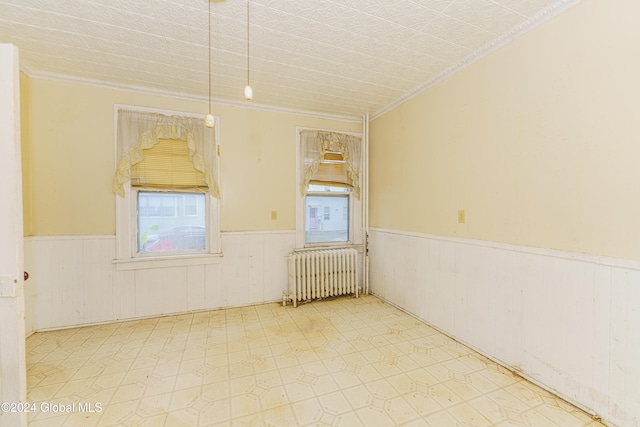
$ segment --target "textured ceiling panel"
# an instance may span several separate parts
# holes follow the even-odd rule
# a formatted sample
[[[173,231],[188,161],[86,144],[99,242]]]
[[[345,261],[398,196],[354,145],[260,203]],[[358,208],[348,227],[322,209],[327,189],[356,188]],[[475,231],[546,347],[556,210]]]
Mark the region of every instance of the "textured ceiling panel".
[[[351,117],[378,113],[416,93],[497,46],[579,1],[571,0],[251,0],[250,74],[256,105]],[[247,78],[247,0],[211,0],[211,33],[208,29],[207,0],[0,0],[0,43],[9,42],[19,46],[23,68],[32,75],[74,80],[119,87],[127,87],[205,100],[208,94],[209,66],[213,97],[228,102],[246,103],[241,94]],[[209,35],[212,45],[210,65],[208,54]]]

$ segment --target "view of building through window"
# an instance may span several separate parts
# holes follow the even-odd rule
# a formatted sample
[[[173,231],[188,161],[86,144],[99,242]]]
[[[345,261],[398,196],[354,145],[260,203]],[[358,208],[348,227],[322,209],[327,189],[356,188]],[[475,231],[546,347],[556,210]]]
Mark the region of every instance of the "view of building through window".
[[[206,249],[206,206],[205,195],[196,193],[156,192],[138,191],[138,200],[137,231],[138,253],[149,253],[167,251],[190,251]]]
[[[349,240],[349,207],[350,193],[348,188],[313,185],[309,185],[305,201],[306,208],[305,229],[305,237],[306,243],[316,243],[345,242]]]

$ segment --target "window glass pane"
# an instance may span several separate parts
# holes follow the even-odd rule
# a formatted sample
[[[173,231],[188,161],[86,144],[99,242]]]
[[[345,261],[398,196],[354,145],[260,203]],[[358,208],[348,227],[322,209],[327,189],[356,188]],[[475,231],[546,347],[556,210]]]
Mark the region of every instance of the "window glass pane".
[[[168,251],[196,251],[206,249],[206,211],[205,206],[206,200],[204,194],[147,192],[139,191],[138,196],[138,233],[137,240],[139,253],[150,253]]]
[[[198,195],[184,195],[184,212],[185,216],[198,216]]]
[[[349,196],[332,196],[308,195],[305,200],[306,210],[305,235],[306,243],[344,242],[349,240],[349,222],[343,213],[349,209]]]

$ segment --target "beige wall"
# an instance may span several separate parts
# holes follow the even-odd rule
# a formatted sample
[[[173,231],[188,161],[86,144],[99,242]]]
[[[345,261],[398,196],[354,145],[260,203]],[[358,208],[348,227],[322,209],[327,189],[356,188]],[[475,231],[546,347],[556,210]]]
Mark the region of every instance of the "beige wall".
[[[640,58],[637,54],[640,30],[635,21],[640,12],[640,3],[630,0],[611,2],[586,0],[372,122],[370,128],[370,217],[372,226],[377,227],[503,242],[640,260],[640,198],[638,192],[640,181],[640,128],[637,123],[640,110]],[[457,210],[466,210],[466,224],[458,224]]]
[[[30,152],[25,167],[30,178],[30,189],[25,206],[31,205],[28,230],[31,236],[115,234],[115,199],[111,185],[114,168],[114,104],[121,104],[194,113],[206,113],[206,103],[195,102],[84,85],[30,78],[28,91],[22,92],[22,98],[29,107],[28,127]],[[218,105],[214,105],[214,114],[220,116],[221,170],[221,227],[223,231],[295,229],[295,126],[303,126],[353,131],[361,130],[360,122],[347,122]],[[271,220],[271,210],[278,211],[278,220]]]

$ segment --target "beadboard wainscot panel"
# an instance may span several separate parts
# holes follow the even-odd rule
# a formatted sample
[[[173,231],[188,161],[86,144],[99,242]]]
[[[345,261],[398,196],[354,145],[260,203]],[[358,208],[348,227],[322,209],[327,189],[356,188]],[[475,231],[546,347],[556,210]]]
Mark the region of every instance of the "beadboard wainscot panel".
[[[234,306],[282,300],[282,293],[288,286],[288,267],[287,260],[289,253],[293,251],[295,244],[295,232],[287,231],[283,232],[228,232],[222,234],[222,240],[224,260],[221,265],[224,301],[226,306]]]
[[[84,296],[82,303],[84,307],[85,319],[93,323],[109,321],[113,315],[113,304],[108,305],[103,302],[108,301],[113,301],[115,297],[113,286],[114,270],[111,262],[114,257],[113,245],[111,239],[96,239],[82,240],[82,254],[80,258],[84,264],[80,269],[82,273],[82,280],[76,290],[79,294]]]
[[[416,316],[494,360],[600,417],[612,425],[636,427],[640,425],[640,287],[640,263],[635,261],[473,240],[373,228],[370,232],[370,288],[374,294]]]
[[[39,331],[202,310],[247,305],[281,300],[288,281],[287,256],[295,246],[295,231],[271,231],[267,232],[243,232],[221,233],[222,255],[217,263],[128,270],[117,270],[113,262],[115,258],[115,235],[31,237],[25,238],[25,265],[31,276],[28,282],[30,290],[27,294],[27,334]]]

